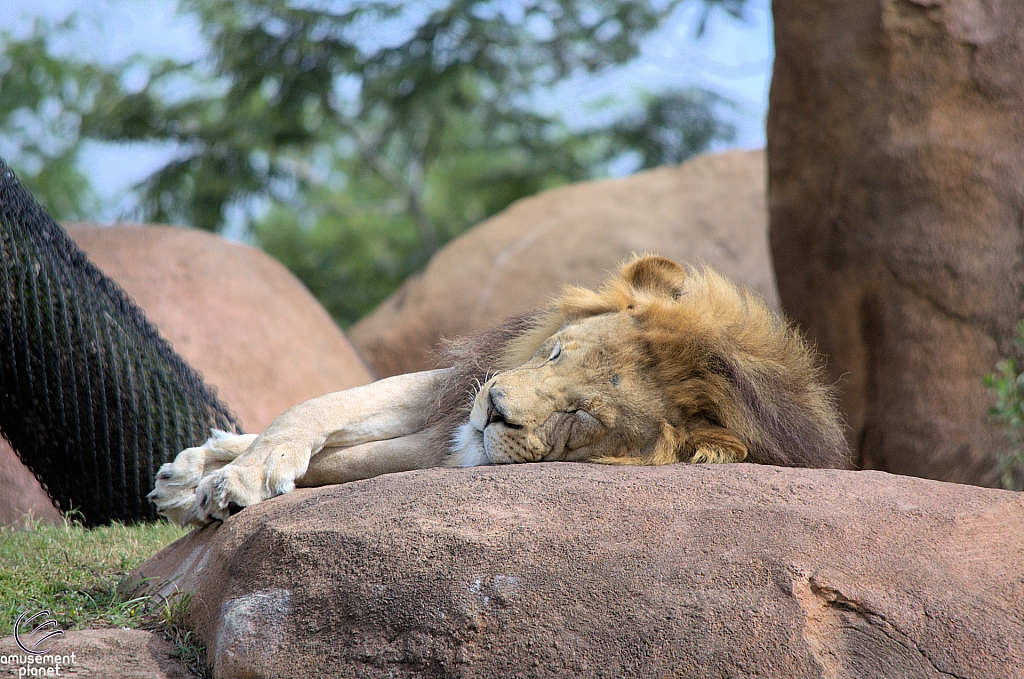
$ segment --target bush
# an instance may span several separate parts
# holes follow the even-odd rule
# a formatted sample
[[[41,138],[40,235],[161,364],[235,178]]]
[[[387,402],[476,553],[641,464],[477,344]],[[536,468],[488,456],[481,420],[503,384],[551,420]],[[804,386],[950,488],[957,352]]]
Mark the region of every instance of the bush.
[[[1017,360],[1010,356],[996,363],[996,372],[985,375],[983,381],[996,395],[996,404],[989,410],[993,420],[1006,426],[1005,432],[1009,443],[1008,451],[1000,455],[999,468],[1001,486],[1013,490],[1021,490],[1024,486],[1024,406],[1024,374],[1019,370]],[[1013,343],[1024,351],[1024,318],[1017,324],[1017,333]]]

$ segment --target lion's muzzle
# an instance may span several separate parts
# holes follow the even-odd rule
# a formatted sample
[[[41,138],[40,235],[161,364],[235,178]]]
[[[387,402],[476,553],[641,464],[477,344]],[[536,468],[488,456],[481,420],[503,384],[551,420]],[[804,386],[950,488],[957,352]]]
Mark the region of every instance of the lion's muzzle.
[[[473,428],[481,432],[485,454],[492,463],[499,464],[529,461],[532,457],[521,439],[526,432],[521,412],[517,418],[516,411],[511,402],[512,398],[505,388],[497,384],[500,373],[483,385],[478,392],[469,419]],[[519,390],[513,390],[517,395]]]
[[[500,388],[495,386],[487,389],[486,400],[487,405],[486,426],[490,426],[494,424],[499,424],[512,429],[522,429],[522,424],[515,422],[510,416],[505,394]]]

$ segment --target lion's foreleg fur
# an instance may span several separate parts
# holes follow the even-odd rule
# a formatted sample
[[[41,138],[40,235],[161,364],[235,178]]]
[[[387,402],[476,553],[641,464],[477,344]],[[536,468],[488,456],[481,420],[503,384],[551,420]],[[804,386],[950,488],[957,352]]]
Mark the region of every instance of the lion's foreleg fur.
[[[176,487],[174,498],[158,493],[160,482],[152,495],[159,511],[179,523],[205,523],[212,519],[225,519],[234,507],[244,507],[292,490],[298,485],[314,485],[302,482],[312,460],[325,450],[329,453],[313,466],[317,477],[352,480],[424,465],[433,466],[414,446],[395,443],[372,447],[374,441],[397,440],[419,433],[436,409],[437,386],[447,376],[447,369],[394,376],[365,386],[319,397],[293,407],[279,417],[258,437],[249,437],[250,445],[228,462],[206,469],[206,457],[221,454],[205,447],[183,451],[169,467],[165,485]],[[168,512],[172,505],[180,507],[183,511]]]
[[[397,438],[368,442],[345,448],[326,447],[311,459],[305,474],[295,481],[300,488],[342,483],[369,478],[383,474],[440,466],[448,454],[447,450],[431,445],[432,432],[418,432]]]

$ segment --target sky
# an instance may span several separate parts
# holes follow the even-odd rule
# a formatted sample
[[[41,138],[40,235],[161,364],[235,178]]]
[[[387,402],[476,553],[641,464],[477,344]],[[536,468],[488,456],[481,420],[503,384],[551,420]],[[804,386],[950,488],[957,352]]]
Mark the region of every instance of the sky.
[[[695,2],[685,3],[661,29],[644,42],[639,58],[624,67],[595,76],[575,79],[535,102],[540,109],[559,112],[570,125],[586,126],[593,116],[580,102],[593,102],[613,96],[629,104],[644,90],[655,91],[667,87],[702,86],[734,102],[735,110],[725,113],[737,128],[737,138],[729,143],[719,143],[715,150],[731,148],[757,148],[765,146],[765,119],[773,54],[770,0],[748,0],[743,22],[717,12],[702,39],[694,40],[693,28],[700,5]],[[94,59],[102,63],[115,63],[137,53],[187,60],[203,57],[205,50],[197,21],[176,13],[177,0],[0,0],[0,31],[7,31],[18,37],[28,34],[35,19],[60,20],[77,11],[81,22],[69,43],[55,46],[60,51]],[[164,164],[174,154],[174,149],[150,144],[91,144],[82,150],[81,164],[108,209],[103,219],[110,221],[131,208],[127,190]]]

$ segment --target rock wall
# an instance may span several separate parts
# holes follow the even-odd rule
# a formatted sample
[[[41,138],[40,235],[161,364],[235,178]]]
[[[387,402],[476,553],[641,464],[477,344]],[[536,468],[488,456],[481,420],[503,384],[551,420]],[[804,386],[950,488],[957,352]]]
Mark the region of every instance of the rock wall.
[[[700,156],[680,166],[659,168],[622,179],[579,183],[524,199],[463,235],[438,252],[424,269],[348,332],[352,342],[380,377],[434,367],[433,358],[441,337],[453,337],[486,328],[506,318],[543,305],[566,284],[597,286],[633,252],[653,252],[681,262],[707,262],[738,282],[760,293],[773,307],[778,304],[766,237],[765,164],[764,151],[736,151],[722,154]]]
[[[962,0],[774,0],[776,52],[768,121],[770,239],[782,303],[828,357],[831,377],[841,381],[851,443],[862,467],[960,482],[990,484],[996,481],[997,454],[1005,447],[1001,429],[988,420],[993,399],[980,380],[1001,357],[1019,352],[1012,343],[1014,325],[1024,312],[1024,22],[1024,4],[1017,2],[969,2]]]
[[[408,472],[318,489],[306,489],[247,508],[223,523],[192,532],[142,565],[132,576],[165,593],[192,592],[189,624],[207,645],[216,677],[581,677],[761,677],[863,679],[870,677],[992,679],[1024,676],[1024,534],[1024,501],[1021,494],[871,472],[774,468],[746,464],[633,467],[550,463]]]

